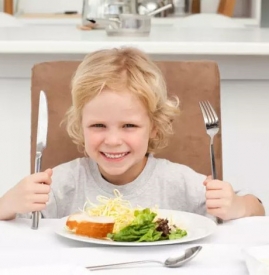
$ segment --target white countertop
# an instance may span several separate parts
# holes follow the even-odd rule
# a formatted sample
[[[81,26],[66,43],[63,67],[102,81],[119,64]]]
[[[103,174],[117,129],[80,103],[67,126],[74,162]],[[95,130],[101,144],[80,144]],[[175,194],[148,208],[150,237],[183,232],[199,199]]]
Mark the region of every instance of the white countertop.
[[[182,54],[227,55],[269,55],[269,29],[261,29],[256,27],[236,28],[217,28],[205,29],[201,28],[194,29],[182,28],[167,24],[161,25],[152,25],[152,30],[149,37],[111,37],[107,36],[105,30],[82,31],[77,29],[75,25],[31,25],[20,27],[5,27],[0,28],[0,53],[15,53],[51,54],[55,53],[59,54],[63,53],[80,54],[85,54],[98,49],[116,47],[127,45],[138,47],[146,52],[150,54],[174,54],[178,55]]]

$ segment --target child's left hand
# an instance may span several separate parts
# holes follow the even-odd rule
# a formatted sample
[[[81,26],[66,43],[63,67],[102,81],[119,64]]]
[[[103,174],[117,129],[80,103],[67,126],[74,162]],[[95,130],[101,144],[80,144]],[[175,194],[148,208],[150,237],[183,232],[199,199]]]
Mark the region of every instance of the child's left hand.
[[[242,205],[240,202],[240,197],[236,195],[230,183],[218,180],[214,180],[209,175],[203,183],[206,188],[206,205],[208,214],[218,217],[224,220],[229,220],[238,218],[244,216],[244,209],[242,209]]]

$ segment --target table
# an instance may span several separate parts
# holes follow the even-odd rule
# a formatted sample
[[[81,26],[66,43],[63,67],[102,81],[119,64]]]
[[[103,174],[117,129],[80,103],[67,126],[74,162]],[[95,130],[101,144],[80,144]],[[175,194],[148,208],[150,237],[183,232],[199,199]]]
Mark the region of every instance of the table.
[[[269,216],[264,217],[250,217],[227,222],[218,226],[216,231],[213,235],[197,241],[183,244],[160,246],[136,247],[120,247],[92,245],[90,244],[63,238],[54,233],[54,228],[58,221],[55,219],[45,219],[40,221],[38,230],[31,230],[31,220],[23,219],[19,219],[11,221],[0,221],[0,275],[1,273],[1,268],[16,267],[30,265],[71,264],[84,266],[91,265],[106,264],[116,262],[146,259],[155,259],[164,260],[170,256],[174,256],[180,253],[180,250],[198,244],[203,246],[203,248],[196,258],[184,266],[174,269],[165,268],[157,264],[149,264],[134,268],[125,268],[110,270],[94,271],[100,274],[115,274],[119,275],[128,273],[128,275],[137,274],[174,274],[193,275],[197,274],[240,275],[248,275],[242,252],[242,249],[252,246],[269,244]]]

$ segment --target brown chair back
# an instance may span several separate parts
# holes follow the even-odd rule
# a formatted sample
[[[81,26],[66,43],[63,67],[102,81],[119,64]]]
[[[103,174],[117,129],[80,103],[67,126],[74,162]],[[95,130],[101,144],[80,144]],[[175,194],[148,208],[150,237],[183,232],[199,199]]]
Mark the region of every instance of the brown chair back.
[[[174,123],[175,133],[170,141],[169,146],[155,156],[168,159],[172,161],[184,164],[203,174],[207,175],[211,174],[210,158],[209,151],[209,137],[206,133],[203,118],[199,106],[199,101],[208,100],[216,111],[220,119],[220,80],[218,67],[216,63],[209,61],[192,61],[188,62],[184,61],[174,62],[158,61],[156,63],[162,71],[166,81],[169,95],[177,95],[180,100],[180,104],[181,114]],[[67,134],[64,126],[59,126],[65,113],[71,104],[71,100],[70,85],[72,77],[79,64],[77,61],[61,61],[59,62],[47,62],[38,64],[33,67],[32,72],[31,103],[32,101],[31,124],[31,172],[34,172],[38,109],[39,96],[40,90],[44,90],[47,96],[49,112],[49,120],[47,146],[43,153],[42,164],[42,170],[71,160],[75,158],[83,156],[77,149]],[[222,180],[222,161],[221,138],[221,130],[215,138],[214,143],[218,178]]]

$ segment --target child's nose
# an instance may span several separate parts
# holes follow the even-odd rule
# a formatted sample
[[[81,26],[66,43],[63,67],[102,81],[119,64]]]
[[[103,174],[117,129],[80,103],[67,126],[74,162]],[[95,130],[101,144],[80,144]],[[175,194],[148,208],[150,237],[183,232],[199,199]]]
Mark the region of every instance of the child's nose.
[[[111,131],[107,132],[107,133],[105,137],[105,144],[112,146],[114,146],[122,144],[122,138],[120,133],[118,132],[120,131]]]

